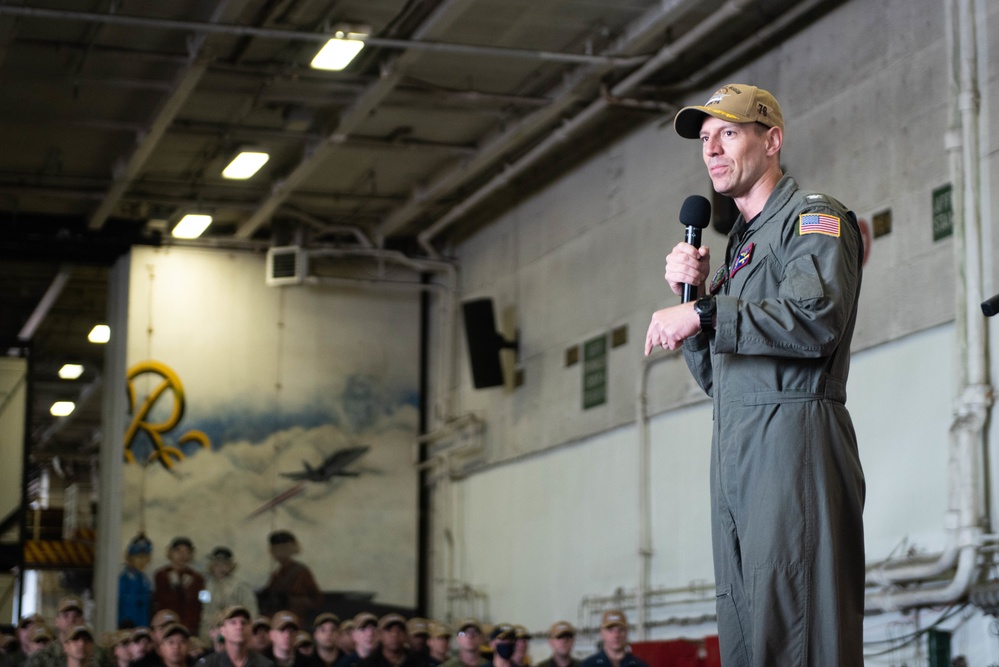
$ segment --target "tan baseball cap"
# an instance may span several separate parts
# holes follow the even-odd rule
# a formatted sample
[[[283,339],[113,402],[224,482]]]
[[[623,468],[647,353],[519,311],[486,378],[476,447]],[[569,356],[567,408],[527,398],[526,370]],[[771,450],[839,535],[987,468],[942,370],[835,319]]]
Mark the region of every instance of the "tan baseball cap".
[[[30,640],[34,642],[45,641],[52,641],[54,638],[48,627],[42,623],[37,623],[31,627],[28,635]]]
[[[360,629],[368,625],[373,625],[377,626],[379,619],[373,613],[367,612],[359,612],[353,619],[354,629]]]
[[[551,626],[548,633],[548,638],[556,638],[565,635],[575,636],[577,632],[574,626],[570,623],[566,621],[558,621]]]
[[[778,127],[783,131],[784,123],[781,108],[771,93],[755,86],[740,84],[729,84],[717,90],[703,106],[690,106],[682,108],[677,114],[674,120],[674,128],[681,137],[692,139],[699,138],[702,123],[706,115],[736,123],[751,123],[758,122],[769,127]]]
[[[458,632],[464,631],[466,629],[470,627],[474,627],[478,632],[482,633],[482,626],[480,622],[476,619],[472,618],[467,618],[458,622],[456,626]]]
[[[407,623],[407,632],[410,636],[427,635],[429,634],[429,623],[427,619],[419,617],[412,617]]]
[[[280,611],[274,614],[271,619],[271,626],[273,630],[283,630],[289,626],[293,626],[297,629],[301,629],[301,624],[297,615],[290,611],[284,610],[286,611]]]
[[[177,613],[169,609],[162,609],[154,615],[151,621],[151,627],[158,630],[168,625],[175,623],[179,623],[180,619]]]
[[[601,624],[601,629],[619,626],[627,628],[628,624],[627,619],[623,611],[619,610],[609,610],[603,614]]]
[[[430,637],[451,637],[452,633],[449,627],[439,621],[429,621],[428,626],[428,633]]]
[[[57,613],[62,613],[69,610],[74,609],[78,611],[82,614],[84,610],[84,604],[81,598],[77,596],[71,595],[62,598],[59,602],[57,609]]]
[[[223,621],[228,620],[237,616],[243,616],[248,621],[250,621],[252,617],[250,612],[246,607],[236,604],[238,605],[230,605],[224,609],[220,620]],[[252,627],[256,627],[256,622],[254,622]]]
[[[338,629],[342,623],[340,619],[336,614],[329,612],[322,612],[313,620],[313,628],[315,629],[327,622],[332,622]]]
[[[191,636],[190,631],[182,624],[178,623],[174,623],[167,626],[163,629],[162,634],[164,640],[169,637],[175,634],[180,634],[187,638]]]
[[[71,629],[67,637],[68,640],[74,640],[85,636],[92,641],[94,640],[94,631],[87,625],[78,625]]]
[[[393,625],[401,625],[404,631],[406,628],[407,623],[405,617],[397,613],[390,613],[381,617],[378,622],[379,629],[385,629]]]

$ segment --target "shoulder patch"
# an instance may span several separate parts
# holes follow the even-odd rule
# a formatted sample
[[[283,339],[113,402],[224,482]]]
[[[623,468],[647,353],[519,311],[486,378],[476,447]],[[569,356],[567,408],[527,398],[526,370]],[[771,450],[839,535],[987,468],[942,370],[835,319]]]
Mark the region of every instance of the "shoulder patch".
[[[801,213],[799,217],[798,233],[800,237],[807,234],[821,234],[836,237],[840,237],[841,225],[840,217],[823,213]]]

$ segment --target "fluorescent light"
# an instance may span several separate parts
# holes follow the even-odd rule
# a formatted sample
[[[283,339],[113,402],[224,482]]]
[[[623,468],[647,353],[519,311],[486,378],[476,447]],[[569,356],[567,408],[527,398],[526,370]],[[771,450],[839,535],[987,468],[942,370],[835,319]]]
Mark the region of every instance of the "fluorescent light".
[[[222,177],[229,179],[247,179],[254,175],[269,159],[269,154],[265,152],[246,151],[242,151],[222,170]]]
[[[311,61],[311,67],[318,69],[338,71],[343,70],[356,56],[364,46],[363,39],[368,33],[338,30],[333,38],[326,43]]]
[[[190,239],[198,238],[209,225],[212,221],[212,216],[203,214],[187,214],[179,221],[172,231],[172,235],[177,238]]]
[[[63,417],[70,415],[75,409],[75,403],[71,401],[58,401],[53,403],[50,409],[50,413],[54,416]]]
[[[95,326],[88,335],[88,339],[91,343],[102,344],[107,343],[110,339],[110,327],[104,324],[100,324]]]
[[[73,364],[67,363],[62,366],[58,372],[58,376],[62,379],[72,380],[78,378],[82,375],[84,368],[81,364]]]

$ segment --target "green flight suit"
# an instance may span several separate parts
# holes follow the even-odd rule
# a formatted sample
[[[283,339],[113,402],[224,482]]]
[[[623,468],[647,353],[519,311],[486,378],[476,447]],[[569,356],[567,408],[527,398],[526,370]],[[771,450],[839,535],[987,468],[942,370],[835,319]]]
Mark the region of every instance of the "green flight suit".
[[[711,472],[712,528],[720,648],[724,667],[856,667],[863,664],[864,545],[862,515],[865,489],[854,430],[845,403],[850,351],[860,289],[863,246],[856,220],[842,205],[824,195],[800,191],[792,177],[783,176],[760,213],[746,228],[741,216],[730,236],[725,264],[710,284],[716,295],[716,325],[713,331],[703,331],[684,341],[683,352],[693,376],[714,402]]]

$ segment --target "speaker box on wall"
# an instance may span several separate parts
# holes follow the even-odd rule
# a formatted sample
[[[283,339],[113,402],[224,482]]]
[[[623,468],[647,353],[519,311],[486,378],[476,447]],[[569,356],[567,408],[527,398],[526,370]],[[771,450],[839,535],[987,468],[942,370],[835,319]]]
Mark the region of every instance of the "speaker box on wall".
[[[497,333],[492,301],[489,297],[463,302],[464,325],[473,380],[473,385],[477,389],[504,385],[503,373],[499,353],[501,348],[506,346],[501,336]]]

